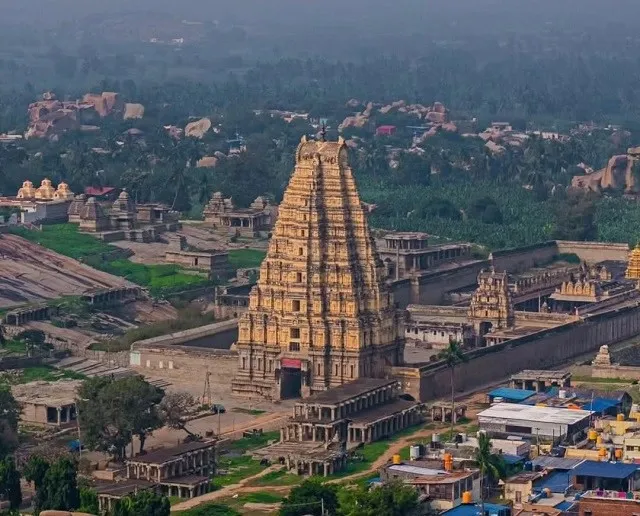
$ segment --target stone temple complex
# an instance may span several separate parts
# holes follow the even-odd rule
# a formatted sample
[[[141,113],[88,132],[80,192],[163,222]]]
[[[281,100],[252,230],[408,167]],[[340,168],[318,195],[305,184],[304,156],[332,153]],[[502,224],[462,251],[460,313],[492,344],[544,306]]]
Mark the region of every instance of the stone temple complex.
[[[259,395],[278,399],[310,395],[364,377],[383,377],[389,368],[402,364],[404,346],[403,333],[390,290],[385,281],[384,267],[377,253],[348,161],[347,148],[344,142],[308,141],[304,138],[297,148],[295,169],[284,196],[267,254],[260,271],[260,280],[251,292],[249,310],[240,318],[238,342],[239,368],[232,389],[238,395]]]

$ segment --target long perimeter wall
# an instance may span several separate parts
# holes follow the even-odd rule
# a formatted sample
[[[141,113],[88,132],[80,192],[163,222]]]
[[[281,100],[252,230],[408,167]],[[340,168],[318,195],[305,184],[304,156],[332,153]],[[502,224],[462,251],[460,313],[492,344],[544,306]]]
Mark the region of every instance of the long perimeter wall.
[[[533,334],[511,340],[495,346],[473,350],[466,353],[468,361],[456,367],[454,378],[456,390],[460,392],[469,390],[494,382],[524,369],[541,369],[552,368],[583,354],[597,351],[601,345],[615,343],[635,336],[640,333],[640,307],[636,305],[622,308],[608,312],[587,317],[549,329],[545,329]],[[401,380],[405,391],[422,401],[432,400],[450,394],[450,384],[451,372],[442,362],[435,362],[419,368],[393,368],[393,374]]]

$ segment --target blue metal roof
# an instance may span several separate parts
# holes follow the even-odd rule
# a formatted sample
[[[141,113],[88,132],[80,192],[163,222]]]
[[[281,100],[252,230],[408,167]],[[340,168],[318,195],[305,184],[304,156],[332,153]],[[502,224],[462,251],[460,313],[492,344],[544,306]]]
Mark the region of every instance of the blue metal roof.
[[[575,503],[574,501],[567,501],[565,500],[554,506],[554,508],[555,508],[562,511],[567,511],[572,508]]]
[[[536,394],[537,391],[516,389],[514,388],[501,387],[495,389],[487,394],[490,398],[501,397],[505,399],[505,401],[513,401],[517,402],[522,401]]]
[[[534,483],[534,492],[541,492],[546,488],[550,489],[552,493],[557,493],[564,494],[571,483],[572,472],[557,470],[545,476]]]
[[[591,461],[587,460],[576,466],[572,471],[572,476],[585,476],[606,478],[615,479],[626,479],[638,471],[638,465],[632,464]]]
[[[617,400],[597,397],[582,406],[582,410],[589,410],[600,413],[611,409],[616,407],[621,403]]]
[[[480,516],[481,512],[481,506],[478,504],[463,504],[444,512],[441,516]],[[485,512],[485,516],[510,516],[511,514],[510,506],[487,503],[484,504]]]

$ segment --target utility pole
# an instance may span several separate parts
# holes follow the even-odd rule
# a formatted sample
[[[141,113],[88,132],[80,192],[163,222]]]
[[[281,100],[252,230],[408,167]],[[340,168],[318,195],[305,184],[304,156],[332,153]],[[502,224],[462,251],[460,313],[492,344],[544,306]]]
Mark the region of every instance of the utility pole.
[[[203,394],[202,400],[203,404],[207,403],[207,404],[211,405],[212,400],[211,399],[211,395],[210,376],[211,374],[208,367],[205,376],[205,378]]]
[[[321,497],[321,516],[325,516],[324,501],[323,497],[322,499]]]

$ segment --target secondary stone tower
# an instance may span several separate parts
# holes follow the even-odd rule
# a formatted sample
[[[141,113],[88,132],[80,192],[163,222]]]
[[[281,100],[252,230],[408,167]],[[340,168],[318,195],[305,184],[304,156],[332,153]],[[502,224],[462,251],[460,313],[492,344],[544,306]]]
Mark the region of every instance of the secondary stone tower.
[[[404,350],[403,330],[389,289],[384,281],[384,267],[376,251],[348,161],[348,152],[344,141],[307,141],[304,136],[297,149],[295,169],[281,204],[267,255],[261,266],[259,282],[251,291],[249,309],[240,320],[237,348],[240,362],[237,376],[231,384],[235,394],[250,396],[257,395],[278,399],[304,396],[336,386],[360,377],[383,377],[388,367],[401,364]]]
[[[508,276],[506,272],[497,273],[493,268],[489,271],[481,271],[478,277],[478,287],[472,297],[468,314],[469,320],[473,323],[476,336],[476,344],[480,345],[484,335],[493,330],[511,328],[515,326],[515,316],[512,298],[508,283]]]

